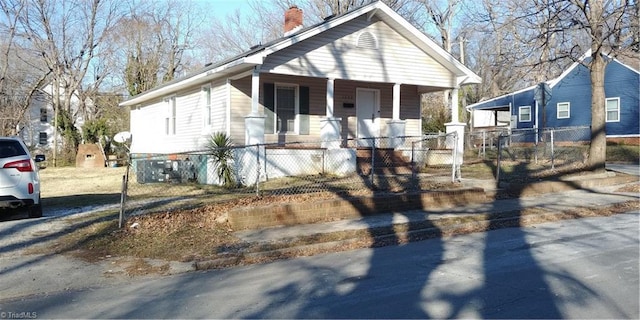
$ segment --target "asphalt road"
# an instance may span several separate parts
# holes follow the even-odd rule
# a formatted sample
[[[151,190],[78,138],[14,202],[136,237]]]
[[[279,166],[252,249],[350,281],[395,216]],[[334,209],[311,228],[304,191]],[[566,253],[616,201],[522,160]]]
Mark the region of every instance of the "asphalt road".
[[[504,229],[444,239],[436,239],[397,246],[351,251],[223,270],[199,272],[149,279],[133,279],[129,282],[25,297],[15,300],[0,300],[0,318],[35,316],[39,318],[633,318],[639,318],[639,211],[615,216],[562,221],[537,225],[533,227]]]

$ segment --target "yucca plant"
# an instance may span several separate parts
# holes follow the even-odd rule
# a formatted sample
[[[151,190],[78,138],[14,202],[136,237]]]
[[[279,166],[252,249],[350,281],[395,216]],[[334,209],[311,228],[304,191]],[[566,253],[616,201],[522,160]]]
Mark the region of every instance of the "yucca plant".
[[[220,182],[221,180],[224,186],[228,188],[236,186],[234,171],[232,166],[233,152],[233,144],[229,136],[223,132],[217,132],[210,135],[207,145],[207,148],[212,156],[217,176]]]

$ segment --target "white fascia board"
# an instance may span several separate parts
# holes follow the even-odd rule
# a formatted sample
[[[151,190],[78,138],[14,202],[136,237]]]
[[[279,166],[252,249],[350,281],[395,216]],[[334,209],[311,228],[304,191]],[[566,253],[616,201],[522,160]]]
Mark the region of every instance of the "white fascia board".
[[[149,100],[173,93],[186,88],[232,73],[239,69],[252,67],[261,63],[256,63],[261,60],[255,57],[246,57],[232,61],[226,64],[210,70],[196,74],[190,77],[177,82],[136,96],[119,104],[120,107],[133,106]]]

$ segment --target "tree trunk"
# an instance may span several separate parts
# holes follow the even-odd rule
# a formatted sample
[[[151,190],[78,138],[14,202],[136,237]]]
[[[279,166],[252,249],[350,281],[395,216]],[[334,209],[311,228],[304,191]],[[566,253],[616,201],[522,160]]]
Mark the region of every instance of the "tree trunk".
[[[591,68],[591,85],[592,89],[591,104],[591,114],[592,118],[591,125],[591,142],[588,162],[590,170],[601,171],[605,170],[606,151],[605,110],[605,101],[604,78],[606,62],[599,51],[592,55]]]

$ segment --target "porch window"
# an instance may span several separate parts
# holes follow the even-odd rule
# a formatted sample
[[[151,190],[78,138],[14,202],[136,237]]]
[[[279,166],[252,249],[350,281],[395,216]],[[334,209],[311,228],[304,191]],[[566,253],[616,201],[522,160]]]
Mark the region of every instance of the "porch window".
[[[173,97],[166,98],[165,101],[167,108],[165,119],[165,135],[176,135],[176,96],[171,96]]]
[[[565,119],[570,118],[570,103],[568,102],[557,103],[557,119]]]
[[[203,127],[205,128],[210,127],[212,123],[211,108],[211,87],[212,86],[208,85],[202,87],[202,101],[203,101],[202,105],[203,123]]]
[[[519,108],[519,122],[531,122],[531,106],[522,106],[520,107]]]
[[[309,88],[290,84],[282,84],[264,83],[264,90],[265,133],[270,134],[276,133],[295,134],[309,134]]]
[[[619,122],[620,120],[620,98],[607,98],[606,101],[606,122]]]

